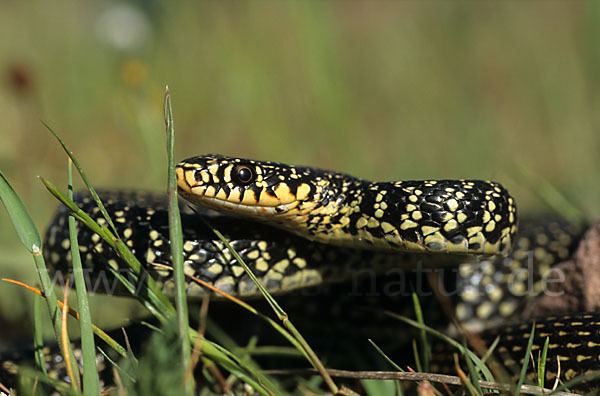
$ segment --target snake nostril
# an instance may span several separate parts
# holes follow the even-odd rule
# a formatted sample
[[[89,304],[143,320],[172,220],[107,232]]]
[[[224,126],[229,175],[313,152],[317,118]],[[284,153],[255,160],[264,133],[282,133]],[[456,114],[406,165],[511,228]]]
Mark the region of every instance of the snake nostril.
[[[202,180],[202,174],[200,170],[196,170],[195,172],[194,170],[194,178],[197,182],[201,182]]]

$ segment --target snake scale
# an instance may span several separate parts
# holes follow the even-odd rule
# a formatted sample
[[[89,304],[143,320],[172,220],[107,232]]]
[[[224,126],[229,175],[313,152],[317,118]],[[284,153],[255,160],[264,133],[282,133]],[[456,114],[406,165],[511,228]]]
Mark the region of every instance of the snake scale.
[[[454,286],[459,299],[457,312],[463,320],[509,316],[518,308],[519,301],[510,301],[506,276],[489,283],[472,281],[490,274],[490,268],[512,269],[524,260],[523,252],[533,247],[542,230],[548,239],[539,262],[542,268],[569,257],[580,232],[575,228],[558,220],[553,226],[539,226],[525,221],[517,235],[517,215],[514,201],[502,186],[494,182],[461,180],[421,181],[374,183],[343,174],[311,168],[211,155],[184,160],[176,167],[180,194],[189,201],[219,211],[183,209],[185,272],[232,294],[250,298],[258,295],[255,286],[222,244],[198,217],[203,215],[217,229],[222,231],[266,288],[272,293],[289,294],[294,290],[336,282],[353,281],[366,275],[379,276],[401,269],[410,271],[417,263],[434,266],[456,264],[467,260],[468,255],[484,255],[484,268],[462,263]],[[104,192],[101,196],[123,239],[168,293],[173,287],[170,260],[166,205],[162,198],[140,192]],[[47,232],[45,254],[54,270],[68,271],[70,255],[66,229],[67,209],[61,208]],[[84,229],[79,229],[80,250],[93,277],[104,265],[119,266],[116,257],[97,235]],[[78,205],[101,224],[104,220],[88,195],[76,196]],[[187,290],[190,297],[204,295],[204,289],[190,281]],[[595,326],[598,317],[589,316],[581,320],[587,326]],[[484,289],[474,298],[473,289],[482,285]],[[514,243],[515,248],[507,260],[500,257],[511,252]],[[590,368],[573,371],[570,376]],[[512,346],[504,349],[514,352]]]

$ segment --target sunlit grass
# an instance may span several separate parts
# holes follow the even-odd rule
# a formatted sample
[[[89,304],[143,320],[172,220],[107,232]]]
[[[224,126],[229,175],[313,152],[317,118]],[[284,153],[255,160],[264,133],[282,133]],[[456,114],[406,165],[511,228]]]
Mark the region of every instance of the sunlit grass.
[[[82,4],[71,1],[53,4],[41,1],[4,3],[0,16],[0,77],[0,114],[2,118],[0,166],[22,197],[39,227],[44,227],[56,206],[33,176],[42,174],[62,185],[64,180],[64,157],[38,121],[42,119],[59,128],[99,186],[161,189],[166,175],[159,159],[164,158],[164,140],[152,138],[162,133],[162,87],[167,81],[178,99],[178,130],[177,151],[182,157],[213,152],[332,168],[372,179],[459,178],[493,178],[505,184],[518,201],[520,212],[549,210],[531,183],[521,181],[512,169],[515,164],[543,177],[589,218],[597,214],[600,186],[596,181],[600,162],[597,106],[600,89],[597,48],[600,8],[595,2],[531,4],[508,3],[456,5],[408,2],[382,4],[354,3],[299,3],[228,5],[219,3],[148,5],[141,11],[152,28],[146,46],[133,50],[118,50],[99,38],[95,24],[106,9],[100,3]],[[8,222],[0,222],[1,274],[24,280],[36,280],[36,275]],[[11,304],[2,311],[24,328],[29,328],[16,313],[29,311],[28,301],[11,288],[0,287],[0,304]],[[29,76],[28,85],[16,85],[7,72],[18,66]],[[107,320],[118,302],[91,305],[92,311]]]

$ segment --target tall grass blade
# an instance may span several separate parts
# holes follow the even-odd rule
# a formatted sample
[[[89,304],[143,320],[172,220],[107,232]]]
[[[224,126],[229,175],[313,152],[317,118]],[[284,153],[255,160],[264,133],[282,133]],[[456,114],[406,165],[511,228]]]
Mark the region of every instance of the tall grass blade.
[[[183,261],[183,235],[177,196],[177,185],[175,169],[174,148],[174,124],[170,93],[167,86],[165,93],[164,104],[164,114],[166,127],[167,139],[168,177],[168,212],[170,237],[171,255],[174,274],[175,292],[175,299],[177,322],[177,329],[180,343],[181,353],[181,367],[186,368],[190,366],[191,352],[191,348],[187,332],[189,327],[185,277]],[[193,391],[193,376],[188,376],[189,380],[185,380],[184,388],[188,395],[191,395]]]
[[[79,245],[77,237],[77,228],[74,216],[69,216],[68,221],[71,253],[74,279],[76,288],[76,292],[79,315],[79,321],[81,336],[82,362],[83,364],[83,396],[90,396],[98,395],[101,390],[99,384],[99,378],[96,366],[96,357],[94,337],[92,327],[92,322],[82,264],[79,249]],[[73,199],[72,174],[72,166],[70,158],[68,164],[68,198]]]
[[[544,345],[542,349],[538,355],[538,374],[537,372],[538,386],[543,388],[545,383],[545,374],[547,354],[549,346],[549,337],[546,338]]]
[[[430,347],[427,338],[426,330],[420,329],[421,355],[421,361],[425,372],[429,371]],[[425,323],[419,299],[416,293],[413,291],[411,294],[414,308],[415,312],[415,316],[417,320],[421,325],[425,326]]]
[[[48,129],[57,140],[73,163],[78,171],[79,174],[99,208],[104,217],[110,226],[114,234],[118,236],[118,233],[115,226],[107,212],[98,195],[95,189],[90,182],[81,166],[71,150],[69,150],[65,143],[55,131],[47,124],[42,121],[43,125]]]
[[[29,252],[33,254],[41,254],[42,243],[42,239],[28,211],[2,172],[0,170],[0,197],[9,215],[17,233],[21,241]]]
[[[531,331],[529,337],[528,344],[525,353],[525,355],[518,382],[513,394],[517,396],[519,395],[519,391],[526,377],[527,369],[529,365],[535,330],[535,321],[532,325]]]

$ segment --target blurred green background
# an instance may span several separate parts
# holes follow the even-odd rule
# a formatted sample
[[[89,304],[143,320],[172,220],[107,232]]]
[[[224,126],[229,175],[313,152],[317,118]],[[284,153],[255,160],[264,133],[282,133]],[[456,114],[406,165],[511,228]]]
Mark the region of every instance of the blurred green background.
[[[162,112],[163,89],[168,83],[173,98],[178,158],[212,152],[336,169],[369,179],[388,180],[432,178],[482,178],[500,181],[516,196],[521,212],[549,210],[540,193],[539,181],[547,180],[590,219],[600,212],[598,173],[600,169],[600,7],[598,2],[417,2],[256,2],[58,1],[1,1],[0,7],[0,167],[29,206],[41,230],[46,226],[56,205],[35,176],[42,175],[62,187],[66,179],[66,157],[39,120],[55,128],[78,157],[96,187],[122,187],[164,190],[166,184],[164,127]],[[18,241],[4,210],[0,210],[0,274],[35,283],[33,262]],[[11,285],[0,284],[0,318],[25,322],[31,296]],[[100,310],[94,317],[99,323],[111,315]]]

